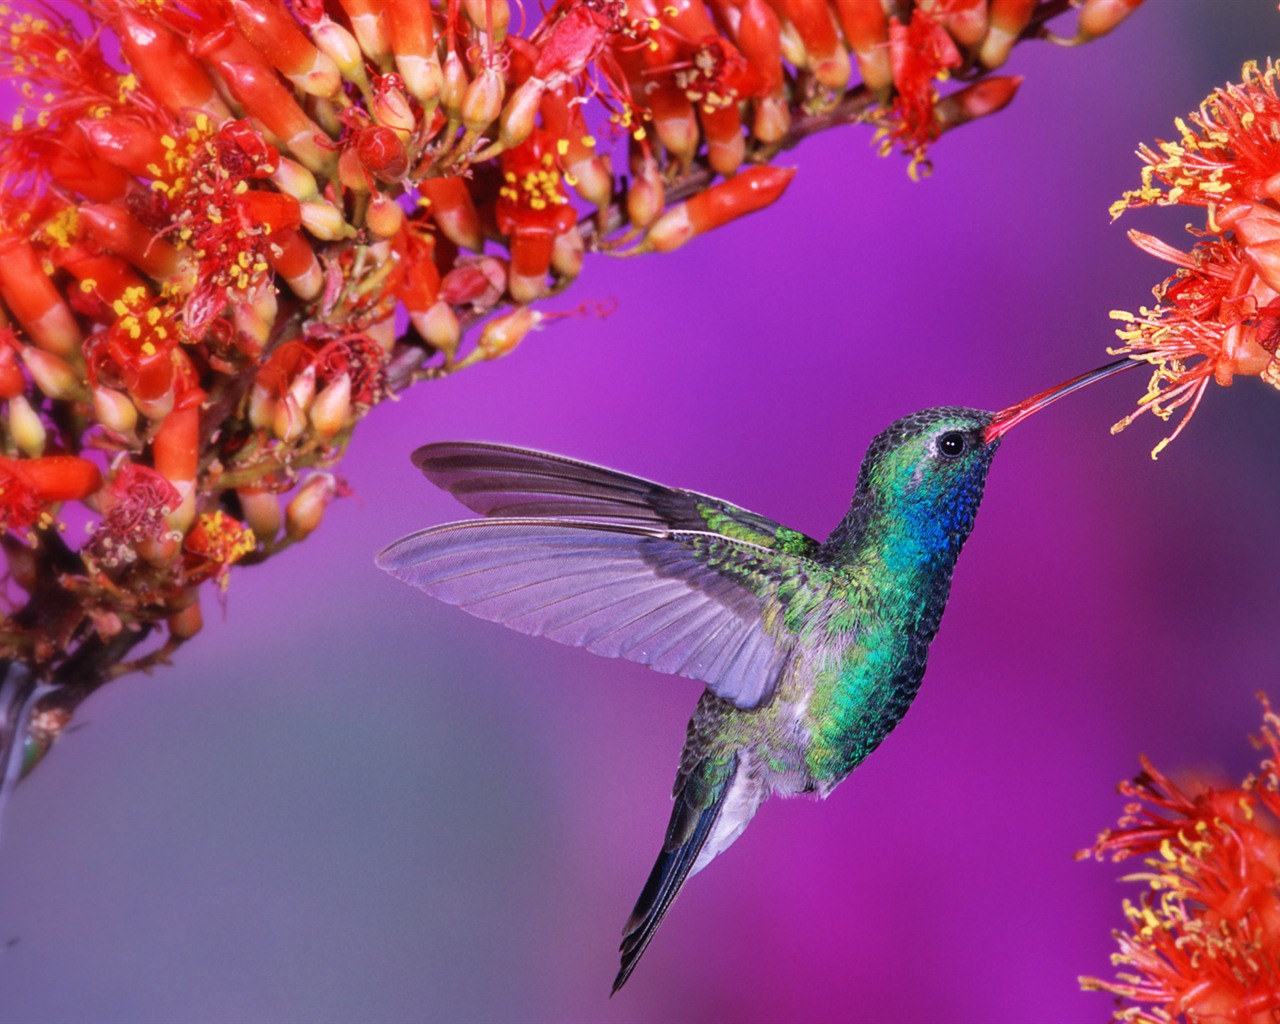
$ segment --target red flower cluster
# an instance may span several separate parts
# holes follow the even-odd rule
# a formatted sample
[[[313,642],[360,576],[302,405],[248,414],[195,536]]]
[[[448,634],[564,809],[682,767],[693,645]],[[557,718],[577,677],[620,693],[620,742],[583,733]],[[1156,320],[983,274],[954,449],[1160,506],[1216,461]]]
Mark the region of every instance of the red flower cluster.
[[[1241,82],[1215,91],[1187,121],[1177,120],[1179,139],[1138,150],[1145,164],[1141,188],[1126,193],[1112,208],[1113,218],[1130,208],[1158,205],[1198,207],[1204,211],[1205,229],[1191,231],[1199,240],[1185,253],[1148,234],[1130,230],[1129,236],[1137,246],[1178,268],[1155,289],[1156,306],[1134,314],[1118,310],[1111,315],[1126,325],[1117,331],[1124,351],[1151,363],[1155,371],[1138,409],[1115,426],[1119,431],[1148,409],[1165,419],[1184,406],[1186,410],[1173,433],[1154,448],[1153,458],[1182,431],[1212,381],[1227,387],[1236,375],[1256,376],[1280,388],[1280,364],[1275,357],[1280,334],[1280,123],[1280,101],[1276,93],[1277,66],[1245,64]]]
[[[928,145],[944,130],[997,109],[1012,97],[1018,80],[993,75],[1017,40],[1039,35],[1069,0],[920,0],[887,6],[875,0],[557,0],[514,20],[508,0],[28,0],[0,5],[0,72],[18,84],[25,105],[0,132],[0,515],[12,582],[0,656],[59,686],[33,713],[80,699],[106,678],[159,659],[199,627],[198,588],[239,560],[259,561],[310,532],[341,485],[328,473],[364,412],[395,390],[507,353],[551,315],[532,308],[573,281],[588,249],[632,253],[669,250],[779,198],[794,173],[768,161],[809,133],[840,123],[870,121],[922,167]],[[1139,0],[1083,0],[1076,41],[1110,30]],[[90,539],[77,551],[53,528],[61,503],[77,499],[90,508]],[[163,622],[169,641],[131,664],[123,658]],[[489,317],[467,349],[465,329]]]
[[[1264,732],[1256,744],[1268,752],[1258,773],[1236,788],[1199,785],[1189,794],[1142,759],[1143,772],[1120,789],[1131,800],[1117,830],[1104,831],[1088,855],[1118,860],[1144,855],[1145,869],[1127,878],[1148,885],[1138,905],[1125,901],[1124,911],[1131,931],[1115,933],[1121,949],[1112,960],[1125,969],[1114,982],[1083,977],[1083,988],[1109,992],[1131,1003],[1116,1013],[1116,1019],[1143,1023],[1184,1020],[1191,1024],[1268,1024],[1280,1017],[1280,720],[1264,697]]]

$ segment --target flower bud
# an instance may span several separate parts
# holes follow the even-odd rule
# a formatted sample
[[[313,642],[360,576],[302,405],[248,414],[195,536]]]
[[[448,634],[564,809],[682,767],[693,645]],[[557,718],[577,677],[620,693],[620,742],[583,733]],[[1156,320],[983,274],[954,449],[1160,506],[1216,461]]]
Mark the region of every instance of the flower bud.
[[[436,48],[434,18],[429,3],[393,3],[387,5],[385,11],[395,64],[408,92],[418,100],[428,119],[436,106],[442,84],[442,74]]]
[[[455,49],[450,49],[447,55],[442,69],[443,79],[440,97],[440,105],[451,120],[460,121],[462,102],[468,87],[469,79],[463,62]]]
[[[409,54],[397,54],[396,63],[408,91],[422,106],[428,117],[437,105],[444,86],[444,76],[438,57],[433,53],[425,57]]]
[[[137,408],[127,395],[114,389],[99,385],[91,389],[95,418],[109,431],[126,439],[133,439],[136,430],[138,415]]]
[[[1006,61],[1012,48],[1021,32],[1029,23],[1037,5],[1037,0],[990,0],[988,32],[979,51],[979,61],[985,68],[992,69],[998,67]]]
[[[334,62],[343,78],[355,84],[361,92],[366,92],[370,87],[365,67],[364,56],[356,39],[349,31],[326,16],[322,15],[310,28],[311,37],[317,48]]]
[[[315,395],[316,373],[314,365],[309,365],[296,375],[290,384],[288,392],[276,402],[273,423],[273,431],[278,438],[287,443],[291,443],[301,437],[307,426],[307,412]]]
[[[342,210],[325,200],[302,202],[300,212],[302,226],[314,237],[323,241],[338,241],[350,237],[355,233],[355,229],[345,221]]]
[[[1085,42],[1106,34],[1127,18],[1143,0],[1085,0],[1080,7],[1077,36],[1072,42]]]
[[[581,234],[576,228],[556,235],[552,249],[551,266],[556,275],[563,281],[572,281],[580,274],[584,257],[585,245]]]
[[[24,395],[19,395],[9,400],[7,422],[10,437],[20,452],[34,458],[43,454],[46,441],[46,430],[39,416]]]
[[[507,0],[462,0],[463,11],[468,20],[479,30],[487,35],[495,45],[500,45],[506,36],[510,21],[510,9]]]
[[[121,257],[155,280],[162,281],[178,276],[182,269],[181,255],[171,243],[146,227],[128,212],[116,206],[104,204],[80,206],[79,216],[90,234],[104,249]]]
[[[443,234],[460,248],[478,252],[483,249],[484,237],[478,213],[464,179],[455,176],[427,178],[418,183],[419,192],[427,200],[431,216]]]
[[[375,192],[366,210],[365,219],[366,227],[377,237],[386,239],[393,238],[400,230],[404,221],[404,211],[396,200],[381,192]]]
[[[391,129],[405,145],[409,143],[416,125],[416,120],[407,98],[402,90],[396,87],[385,87],[377,91],[371,111],[376,122],[380,125]]]
[[[276,401],[267,388],[256,382],[250,388],[247,417],[253,427],[260,430],[270,429],[274,423]]]
[[[319,195],[318,183],[313,173],[301,164],[285,156],[277,156],[278,163],[275,171],[270,175],[270,179],[282,193],[292,196],[303,203],[317,199]]]
[[[272,542],[279,533],[283,520],[283,515],[279,500],[275,494],[267,490],[249,487],[236,489],[243,518],[258,539],[266,543]]]
[[[452,361],[460,341],[461,331],[459,321],[451,306],[443,300],[436,302],[425,311],[409,311],[410,320],[425,342],[436,350],[444,354],[447,361]]]
[[[203,625],[203,618],[197,594],[198,587],[191,587],[187,590],[192,596],[189,604],[168,617],[167,622],[170,635],[177,640],[186,640],[195,636],[201,629]]]
[[[626,197],[626,209],[629,221],[638,228],[647,228],[660,216],[664,207],[665,188],[661,172],[655,159],[650,156],[641,160],[628,187]]]
[[[296,295],[305,301],[312,301],[321,294],[324,284],[324,273],[310,244],[297,229],[289,228],[274,233],[271,237],[271,245],[268,252],[268,260]]]
[[[85,390],[80,377],[66,360],[52,353],[33,346],[23,346],[20,356],[37,387],[48,397],[57,400],[77,400],[85,397]]]
[[[340,152],[338,160],[338,174],[340,183],[345,189],[359,193],[366,193],[370,191],[372,186],[370,176],[354,146],[347,146]]]
[[[752,125],[752,134],[762,143],[767,146],[778,145],[784,140],[791,127],[791,114],[784,95],[776,94],[761,98],[755,105],[755,115]]]
[[[274,403],[274,415],[272,423],[272,431],[277,438],[287,444],[297,441],[305,432],[307,425],[306,412],[299,407],[298,403],[289,396],[285,396]]]
[[[309,411],[309,419],[316,434],[323,440],[328,441],[348,425],[351,414],[351,396],[352,384],[350,374],[343,373],[337,376],[319,391]]]
[[[500,119],[498,139],[505,149],[513,149],[529,138],[535,126],[539,105],[547,84],[539,78],[529,78],[516,89],[502,110]]]
[[[338,68],[333,60],[315,47],[301,32],[296,21],[274,0],[229,0],[236,23],[250,43],[302,92],[322,98],[332,98],[340,92],[342,83]]]
[[[789,184],[795,172],[795,168],[780,168],[767,165],[760,165],[748,169],[728,180],[703,191],[665,212],[647,232],[640,251],[669,252],[685,244],[693,238],[739,217],[763,208],[777,200]]]
[[[493,68],[486,68],[470,83],[465,92],[460,110],[461,122],[467,130],[476,133],[482,133],[500,117],[502,111],[505,86],[501,72]]]
[[[293,542],[302,541],[319,526],[325,510],[338,491],[337,479],[328,472],[318,472],[311,475],[286,507],[285,516],[286,537]]]
[[[540,325],[543,315],[529,306],[522,306],[512,312],[495,318],[486,323],[477,342],[477,352],[480,358],[488,360],[496,359],[513,351],[528,333]]]
[[[278,300],[275,286],[268,280],[254,287],[244,298],[233,304],[233,322],[243,341],[249,343],[243,346],[248,354],[256,355],[268,341],[278,313]]]

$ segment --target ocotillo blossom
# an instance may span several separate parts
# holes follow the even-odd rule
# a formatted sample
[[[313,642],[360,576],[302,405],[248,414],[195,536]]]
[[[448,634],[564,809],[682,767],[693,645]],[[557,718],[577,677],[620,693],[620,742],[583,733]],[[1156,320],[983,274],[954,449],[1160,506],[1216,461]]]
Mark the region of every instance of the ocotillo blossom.
[[[394,391],[510,352],[532,330],[566,311],[557,296],[580,273],[585,252],[663,253],[779,199],[795,172],[769,162],[808,133],[843,123],[868,122],[919,171],[941,132],[999,109],[1013,97],[1019,79],[995,74],[1016,41],[1048,34],[1045,22],[1069,8],[1067,0],[946,0],[885,6],[864,0],[559,0],[539,7],[498,0],[84,0],[0,5],[0,69],[21,91],[22,107],[0,131],[0,522],[9,569],[0,654],[11,675],[0,687],[0,765],[27,723],[55,723],[105,679],[161,660],[200,628],[201,585],[307,536],[343,485],[329,473],[363,414]],[[1084,0],[1072,41],[1108,32],[1138,0]],[[80,546],[57,528],[64,502],[85,504],[90,534]]]
[[[1153,458],[1180,433],[1199,404],[1210,382],[1229,386],[1236,375],[1255,376],[1280,388],[1280,364],[1276,357],[1280,326],[1280,104],[1276,91],[1277,68],[1269,62],[1263,70],[1253,63],[1244,65],[1241,82],[1218,89],[1186,120],[1177,120],[1178,140],[1157,142],[1155,149],[1144,145],[1138,152],[1144,163],[1141,187],[1125,194],[1112,208],[1113,218],[1132,208],[1151,206],[1189,206],[1203,209],[1205,228],[1190,230],[1198,240],[1187,253],[1143,232],[1131,230],[1128,236],[1142,249],[1178,268],[1154,290],[1156,305],[1135,314],[1118,310],[1111,315],[1125,324],[1117,332],[1125,351],[1151,362],[1154,374],[1137,410],[1115,426],[1118,431],[1148,410],[1166,419],[1175,411],[1185,410],[1172,434],[1154,449]]]
[[[1118,1021],[1167,1022],[1178,1018],[1193,1024],[1266,1024],[1280,1014],[1280,720],[1264,697],[1263,736],[1255,742],[1266,754],[1257,773],[1235,788],[1214,785],[1178,786],[1143,758],[1143,770],[1133,781],[1122,784],[1120,793],[1131,799],[1116,830],[1104,831],[1093,848],[1079,855],[1119,860],[1142,855],[1144,868],[1126,878],[1148,885],[1138,903],[1123,904],[1130,930],[1115,932],[1121,950],[1111,958],[1122,970],[1115,982],[1084,977],[1082,986],[1115,994],[1129,1002],[1115,1014]]]

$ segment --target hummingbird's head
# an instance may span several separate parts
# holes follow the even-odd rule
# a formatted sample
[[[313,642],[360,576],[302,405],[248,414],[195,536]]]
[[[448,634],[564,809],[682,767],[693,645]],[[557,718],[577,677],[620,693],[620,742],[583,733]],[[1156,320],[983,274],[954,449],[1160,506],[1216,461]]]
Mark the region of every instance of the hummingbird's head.
[[[858,496],[867,503],[864,514],[878,519],[932,551],[957,551],[972,529],[992,458],[1001,443],[999,437],[987,441],[986,433],[995,413],[960,407],[937,407],[914,413],[890,425],[871,442],[859,473]]]

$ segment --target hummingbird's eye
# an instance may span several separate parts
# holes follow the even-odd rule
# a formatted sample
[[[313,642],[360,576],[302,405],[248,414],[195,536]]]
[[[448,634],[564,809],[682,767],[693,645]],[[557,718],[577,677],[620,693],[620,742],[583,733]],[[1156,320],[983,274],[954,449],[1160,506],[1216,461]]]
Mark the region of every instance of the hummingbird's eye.
[[[943,456],[950,459],[958,458],[967,448],[966,438],[961,432],[952,431],[942,435],[938,442],[938,449]]]

